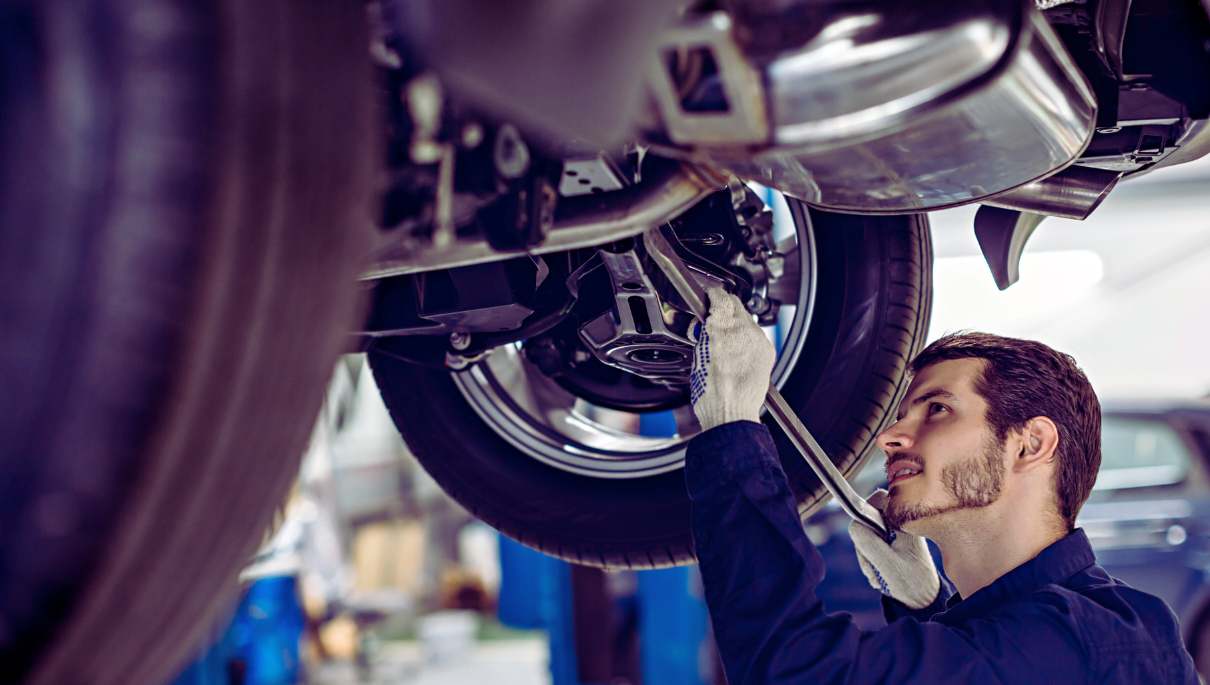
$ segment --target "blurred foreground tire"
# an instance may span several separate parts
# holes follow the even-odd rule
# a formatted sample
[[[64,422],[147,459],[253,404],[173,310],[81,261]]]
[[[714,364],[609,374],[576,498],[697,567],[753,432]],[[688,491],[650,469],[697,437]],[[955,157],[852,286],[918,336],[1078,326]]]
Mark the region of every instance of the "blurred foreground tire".
[[[0,5],[0,682],[160,684],[172,676],[234,597],[236,573],[253,550],[293,477],[343,337],[357,317],[356,262],[367,246],[373,105],[362,5],[344,0],[102,1],[18,0]]]

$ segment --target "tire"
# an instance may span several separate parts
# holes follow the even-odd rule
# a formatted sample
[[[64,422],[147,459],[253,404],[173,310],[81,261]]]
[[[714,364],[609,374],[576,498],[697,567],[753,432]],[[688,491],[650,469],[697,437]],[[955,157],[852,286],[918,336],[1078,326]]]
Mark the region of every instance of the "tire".
[[[382,347],[371,347],[368,358],[388,411],[417,459],[446,492],[481,519],[524,544],[574,563],[611,568],[653,568],[692,562],[689,507],[681,468],[644,478],[594,478],[556,468],[527,455],[502,438],[471,409],[450,373],[401,362]],[[789,203],[796,222],[812,221],[817,263],[815,306],[802,350],[781,391],[846,475],[853,475],[873,449],[875,440],[906,388],[906,365],[925,341],[931,301],[931,245],[925,215],[874,217],[825,213]],[[800,457],[766,418],[778,440],[783,462],[804,518],[821,505],[827,493]]]
[[[349,1],[123,0],[83,3],[54,0],[19,0],[0,7],[0,379],[0,682],[67,683],[152,683],[168,681],[235,598],[237,572],[253,551],[292,480],[345,334],[357,319],[356,263],[367,247],[372,169],[373,96],[362,7]]]

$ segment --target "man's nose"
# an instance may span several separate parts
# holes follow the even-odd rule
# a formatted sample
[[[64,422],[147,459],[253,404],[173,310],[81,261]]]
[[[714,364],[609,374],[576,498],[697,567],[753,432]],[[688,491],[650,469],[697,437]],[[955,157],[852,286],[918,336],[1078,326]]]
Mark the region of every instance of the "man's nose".
[[[907,431],[903,421],[897,421],[881,432],[876,439],[877,443],[884,452],[888,453],[899,450],[910,449],[913,443],[910,433]]]

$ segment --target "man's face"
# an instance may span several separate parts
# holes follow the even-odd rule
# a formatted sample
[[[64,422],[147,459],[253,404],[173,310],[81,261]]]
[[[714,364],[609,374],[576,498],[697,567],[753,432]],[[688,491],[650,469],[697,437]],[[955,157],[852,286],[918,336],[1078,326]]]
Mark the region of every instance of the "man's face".
[[[988,506],[1000,497],[1005,474],[1003,448],[986,421],[987,402],[975,391],[975,382],[980,376],[985,362],[977,358],[943,361],[925,368],[915,377],[899,408],[896,422],[879,435],[878,441],[887,457],[889,499],[883,515],[890,526],[921,534],[948,512]]]

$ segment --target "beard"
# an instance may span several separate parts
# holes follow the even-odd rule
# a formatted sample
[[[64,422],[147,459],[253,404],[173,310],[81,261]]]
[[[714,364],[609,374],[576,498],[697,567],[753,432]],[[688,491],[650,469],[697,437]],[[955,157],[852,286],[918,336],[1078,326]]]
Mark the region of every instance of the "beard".
[[[961,509],[986,507],[996,501],[1001,494],[1006,469],[1002,456],[1002,444],[989,434],[981,454],[944,467],[941,478],[944,487],[954,501],[948,504],[939,505],[911,504],[892,498],[888,500],[883,516],[886,523],[893,529],[902,529],[903,524]]]

